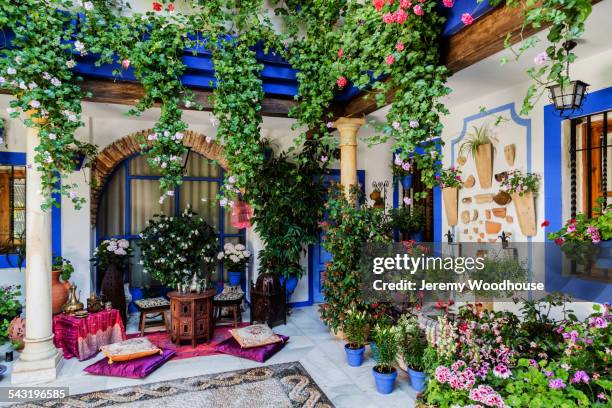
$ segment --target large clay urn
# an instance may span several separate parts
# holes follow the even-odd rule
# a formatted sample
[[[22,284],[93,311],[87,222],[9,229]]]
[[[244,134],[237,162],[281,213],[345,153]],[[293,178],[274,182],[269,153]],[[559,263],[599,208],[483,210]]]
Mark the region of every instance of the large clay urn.
[[[52,287],[52,313],[55,314],[61,313],[63,305],[67,302],[69,293],[67,288],[70,286],[69,282],[61,282],[60,280],[61,270],[53,270],[52,273],[51,285]]]

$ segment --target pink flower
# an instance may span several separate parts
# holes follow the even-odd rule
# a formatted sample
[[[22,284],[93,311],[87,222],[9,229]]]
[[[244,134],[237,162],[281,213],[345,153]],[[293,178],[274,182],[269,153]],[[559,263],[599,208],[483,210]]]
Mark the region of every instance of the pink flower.
[[[395,22],[395,19],[393,14],[391,13],[387,13],[383,15],[383,22],[387,24],[391,24]]]
[[[170,3],[167,7],[167,11],[171,13],[174,12],[175,8],[174,4]]]
[[[454,5],[454,0],[443,0],[443,5],[448,8],[452,8]]]
[[[401,166],[403,162],[399,154],[396,154],[394,157],[394,164],[398,166]]]
[[[505,379],[510,377],[511,376],[511,372],[506,365],[502,364],[499,364],[494,367],[493,372],[496,377]]]
[[[607,320],[600,316],[598,316],[589,319],[589,323],[591,327],[603,329],[607,327],[608,325]]]
[[[388,65],[392,65],[395,61],[395,57],[391,54],[386,57],[385,62]]]
[[[438,366],[435,371],[435,376],[437,381],[443,384],[447,382],[449,380],[450,376],[450,371],[447,367],[443,366]]]
[[[576,225],[577,224],[573,223],[569,225],[568,225],[566,229],[566,231],[568,234],[574,232],[576,229]]]
[[[402,167],[403,170],[408,171],[410,170],[411,166],[409,162],[404,162],[401,167]]]
[[[471,14],[469,13],[463,13],[461,17],[461,21],[465,24],[463,25],[470,25],[472,24],[474,20]]]
[[[394,13],[394,17],[395,21],[399,24],[403,24],[406,20],[408,16],[406,12],[402,9],[400,8]]]
[[[373,0],[373,6],[374,6],[376,10],[381,11],[384,6],[386,2],[386,0]]]
[[[411,205],[412,201],[412,199],[408,197],[404,197],[403,200],[404,204],[408,206]]]
[[[337,80],[337,82],[336,82],[339,88],[343,88],[347,84],[347,80],[344,76],[340,76]]]
[[[557,246],[562,246],[564,243],[564,239],[560,237],[554,240],[555,244],[559,245]]]
[[[418,4],[414,6],[413,9],[414,14],[418,15],[420,16],[424,14],[424,12],[420,4]]]
[[[128,69],[130,65],[130,60],[128,59],[123,59],[121,62],[121,64],[124,69]]]
[[[411,1],[409,0],[400,0],[400,8],[402,8],[406,9],[411,7]]]
[[[549,387],[552,389],[561,389],[566,387],[566,385],[562,379],[553,379],[549,381]]]
[[[338,58],[342,58],[343,54],[344,56],[344,51],[341,47],[338,51]]]
[[[538,66],[540,66],[544,64],[549,60],[548,56],[546,52],[542,52],[538,54],[537,54],[535,58],[534,59],[534,63]]]
[[[581,370],[577,371],[572,379],[570,379],[570,383],[578,383],[583,382],[587,384],[589,383],[590,378],[586,372]]]
[[[403,43],[401,42],[397,42],[396,47],[395,45],[396,50],[401,52],[402,51],[406,48],[405,47]]]

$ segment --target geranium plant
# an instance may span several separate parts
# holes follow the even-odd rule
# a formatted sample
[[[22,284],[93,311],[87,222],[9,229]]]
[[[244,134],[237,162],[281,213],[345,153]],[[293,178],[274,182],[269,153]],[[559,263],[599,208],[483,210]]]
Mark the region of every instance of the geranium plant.
[[[107,270],[112,265],[116,266],[118,270],[126,270],[129,265],[129,259],[133,250],[130,246],[130,242],[126,239],[111,238],[107,240],[102,241],[95,250],[91,260],[96,266],[102,270]]]
[[[148,221],[146,228],[140,233],[141,261],[144,273],[149,273],[163,285],[173,286],[179,283],[186,283],[194,274],[198,274],[202,269],[208,277],[213,269],[218,249],[218,242],[213,228],[206,221],[188,208],[175,217],[169,217],[165,215],[156,215],[153,219]]]
[[[449,167],[451,168],[444,169],[440,169],[439,174],[436,175],[436,180],[440,187],[440,188],[453,187],[459,189],[463,188],[462,181],[461,170],[454,166]]]
[[[8,340],[8,330],[11,321],[21,313],[22,305],[19,299],[22,294],[20,285],[5,285],[0,287],[0,344],[2,344]]]
[[[69,280],[71,276],[74,271],[74,268],[70,260],[67,259],[60,256],[58,256],[53,259],[52,269],[61,271],[61,278],[65,283]]]
[[[600,200],[601,207],[594,210],[597,215],[591,218],[583,213],[577,214],[575,218],[569,219],[562,228],[558,231],[548,234],[548,239],[553,240],[559,245],[563,245],[566,243],[574,243],[591,242],[595,244],[612,239],[612,204],[606,207],[603,200]]]
[[[394,154],[394,161],[391,167],[394,176],[401,178],[412,174],[412,164],[410,160],[405,160],[398,154]]]
[[[238,244],[226,243],[224,246],[223,251],[220,251],[217,255],[217,259],[225,264],[225,268],[229,271],[243,271],[248,264],[251,254],[246,248],[243,244]]]
[[[536,196],[539,190],[541,177],[537,174],[533,173],[524,173],[519,170],[511,170],[501,183],[501,188],[509,194],[518,194],[520,197],[527,193],[532,193]]]

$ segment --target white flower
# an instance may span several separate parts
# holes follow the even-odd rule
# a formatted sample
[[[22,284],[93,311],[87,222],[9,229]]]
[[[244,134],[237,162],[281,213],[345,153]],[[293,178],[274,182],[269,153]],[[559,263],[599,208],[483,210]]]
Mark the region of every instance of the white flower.
[[[90,11],[94,9],[94,7],[93,3],[88,1],[84,3],[84,8],[89,11]]]
[[[70,198],[73,199],[74,199],[78,197],[78,193],[75,191],[71,191],[69,194]]]
[[[248,258],[248,257],[252,256],[251,255],[250,251],[246,250],[243,253],[244,257]]]
[[[49,139],[52,140],[56,140],[57,138],[56,134],[52,133],[49,133],[48,136]]]
[[[66,61],[66,66],[70,69],[74,68],[76,65],[76,61],[74,60],[70,60]]]
[[[87,53],[85,48],[85,44],[78,40],[76,40],[74,44],[76,50],[82,55],[86,55]]]
[[[33,89],[37,88],[38,86],[35,82],[31,82],[28,84],[28,88],[32,90]]]
[[[117,255],[121,255],[119,256],[127,255],[127,253],[124,248],[119,248],[114,251],[114,253]]]
[[[118,241],[118,246],[125,249],[129,247],[129,241],[125,239],[122,239]]]
[[[419,126],[419,122],[416,120],[411,120],[409,123],[410,127],[413,128],[417,128]]]
[[[239,243],[235,245],[235,249],[238,251],[242,251],[246,249],[244,245]]]
[[[230,255],[230,260],[235,263],[238,263],[240,260],[237,256],[233,255],[231,257]]]
[[[32,108],[36,109],[40,107],[40,102],[36,100],[31,100],[29,103],[29,104]]]
[[[10,75],[15,75],[17,72],[18,71],[14,68],[11,67],[7,68],[7,74]]]
[[[56,86],[57,87],[61,86],[62,85],[61,81],[57,78],[53,77],[50,81],[52,85]]]
[[[0,76],[0,85],[3,85],[6,81],[6,79],[4,77]]]
[[[187,100],[186,100],[184,104],[186,108],[190,108],[192,105],[191,101]]]
[[[217,255],[217,259],[220,260],[222,260],[224,258],[224,254],[223,252],[219,252]]]
[[[214,139],[210,136],[206,136],[206,138],[205,139],[208,144],[210,144],[213,140]]]
[[[210,122],[213,127],[217,127],[218,123],[218,121],[215,117],[211,117],[210,120]]]

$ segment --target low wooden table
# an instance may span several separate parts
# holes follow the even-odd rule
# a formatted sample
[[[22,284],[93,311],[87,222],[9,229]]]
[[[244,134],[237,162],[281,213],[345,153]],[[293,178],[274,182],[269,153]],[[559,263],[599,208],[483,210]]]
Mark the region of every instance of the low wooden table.
[[[195,348],[199,340],[204,339],[205,342],[209,342],[213,335],[214,330],[213,307],[213,300],[216,290],[213,288],[200,293],[195,293],[181,294],[176,291],[170,292],[166,295],[170,300],[171,322],[171,338],[178,346],[182,340],[190,340],[193,348]]]

